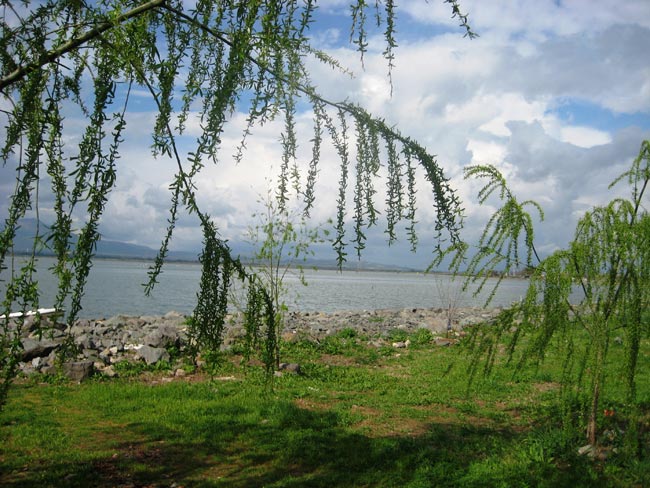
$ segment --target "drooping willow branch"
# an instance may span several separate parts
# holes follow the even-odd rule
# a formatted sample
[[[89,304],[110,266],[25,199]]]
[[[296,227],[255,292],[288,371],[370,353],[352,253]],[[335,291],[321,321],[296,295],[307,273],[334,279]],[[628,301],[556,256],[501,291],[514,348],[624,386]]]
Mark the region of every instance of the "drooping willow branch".
[[[472,354],[468,376],[471,382],[481,367],[489,374],[503,349],[506,353],[506,360],[515,374],[527,365],[539,365],[549,353],[561,358],[560,389],[567,425],[574,430],[578,418],[590,444],[597,444],[602,405],[609,383],[625,381],[627,399],[621,410],[632,426],[624,441],[635,446],[638,440],[635,424],[637,420],[636,386],[641,340],[650,333],[647,310],[650,303],[650,218],[643,200],[650,183],[650,141],[644,141],[631,167],[609,186],[626,179],[631,190],[628,198],[616,197],[606,205],[593,207],[583,215],[577,224],[574,236],[569,245],[540,260],[531,268],[527,296],[499,315],[492,323],[473,328],[469,342]],[[494,269],[495,263],[501,263],[507,270],[521,262],[530,265],[534,251],[532,221],[524,206],[531,202],[519,203],[496,168],[489,166],[474,166],[467,169],[466,175],[488,177],[488,183],[479,191],[479,203],[496,193],[504,203],[488,222],[476,252],[469,260],[467,281],[479,278],[481,288],[486,280],[485,269]],[[610,344],[619,337],[624,360],[610,355]],[[517,249],[521,243],[526,253],[525,262]]]
[[[260,62],[252,53],[245,53],[246,59],[292,90],[300,92],[309,97],[314,105],[315,119],[323,118],[322,106],[327,106],[352,116],[361,125],[366,126],[372,135],[371,145],[376,156],[377,134],[381,135],[386,141],[398,141],[402,146],[409,165],[414,157],[426,170],[426,177],[432,185],[435,198],[436,222],[436,252],[440,252],[442,248],[440,242],[443,230],[448,231],[451,244],[459,242],[458,231],[462,224],[462,212],[459,201],[434,158],[423,147],[386,124],[382,120],[374,118],[360,107],[349,103],[333,101],[319,95],[311,85],[304,85],[276,70],[270,65]],[[394,142],[388,142],[390,175],[388,207],[389,211],[388,227],[389,243],[395,240],[395,223],[403,217],[402,208],[403,189],[398,174],[399,168],[395,151]],[[295,157],[295,135],[292,128],[290,104],[286,112],[289,119],[289,128],[282,137],[286,148],[279,188],[279,201],[286,200],[288,162],[291,157]],[[228,37],[184,12],[166,4],[161,7],[171,12],[180,18],[208,34],[216,40],[234,48],[235,44]],[[407,187],[408,192],[410,225],[408,236],[414,249],[417,244],[417,236],[415,230],[415,192],[413,168],[408,171],[410,182]],[[345,249],[343,220],[344,214],[340,195],[337,213],[337,235],[334,245],[339,266],[345,261]],[[360,216],[364,211],[358,200],[356,211],[355,241],[359,251],[363,248],[363,235]],[[329,130],[338,153],[345,165],[348,149],[345,140],[337,140],[330,123]],[[371,202],[374,192],[369,192],[366,201],[371,225],[376,221],[376,212]],[[313,185],[308,186],[308,197],[306,211],[313,205]],[[319,154],[316,152],[310,167],[312,181]],[[347,172],[343,172],[340,182],[340,189],[347,185]],[[320,135],[313,142],[317,152],[320,142]],[[366,174],[376,173],[376,167],[367,168]],[[244,134],[249,134],[251,121]]]
[[[62,58],[68,53],[78,49],[90,41],[97,38],[101,37],[104,33],[118,25],[137,17],[150,10],[163,5],[168,0],[152,0],[118,16],[113,19],[101,22],[94,27],[78,37],[74,37],[62,45],[58,47],[40,55],[36,61],[17,68],[12,72],[0,78],[0,91],[22,80],[26,75]]]
[[[324,140],[328,135],[341,160],[341,185],[337,204],[336,245],[340,265],[345,258],[347,214],[346,187],[355,188],[354,243],[359,253],[364,248],[364,229],[377,223],[375,178],[381,165],[382,147],[387,147],[390,169],[388,207],[392,207],[388,223],[390,237],[401,217],[409,220],[409,238],[415,246],[415,179],[413,163],[421,164],[434,192],[438,238],[446,231],[452,243],[457,241],[463,212],[437,161],[424,148],[354,104],[326,100],[314,90],[303,61],[306,55],[339,70],[339,64],[328,55],[312,48],[307,34],[317,6],[314,0],[223,2],[199,0],[190,14],[179,0],[153,0],[142,3],[110,1],[92,3],[48,1],[23,5],[26,15],[14,10],[19,23],[3,17],[0,32],[0,93],[16,105],[2,115],[7,118],[6,135],[0,156],[4,165],[18,163],[17,182],[0,236],[0,274],[7,254],[13,252],[17,229],[42,198],[36,189],[47,171],[51,184],[53,222],[45,243],[57,258],[53,270],[59,281],[56,307],[68,307],[69,325],[81,311],[84,288],[100,234],[100,221],[115,183],[122,142],[126,137],[131,88],[146,87],[157,111],[151,130],[153,157],[166,156],[177,162],[177,172],[170,186],[171,202],[167,231],[150,274],[147,292],[154,285],[168,251],[181,208],[199,216],[206,246],[201,256],[204,278],[195,315],[219,336],[230,277],[240,277],[249,284],[249,294],[256,304],[247,320],[259,320],[267,323],[269,344],[274,344],[274,311],[255,277],[244,274],[208,215],[199,208],[195,194],[199,174],[206,160],[217,161],[226,122],[248,100],[249,104],[246,129],[240,145],[242,152],[253,125],[284,117],[283,158],[278,196],[282,202],[291,189],[303,199],[305,215],[315,206],[315,187]],[[299,97],[304,97],[313,107],[314,137],[306,182],[302,181],[296,156]],[[38,301],[38,286],[27,264],[20,276],[11,276],[3,308],[8,313],[15,304],[23,309]],[[393,1],[385,4],[383,21],[376,1],[376,20],[385,23],[386,57],[390,75],[395,51]],[[194,148],[182,157],[175,139],[184,133],[189,119],[195,112],[201,129]],[[365,2],[358,1],[354,23],[362,55],[367,41]],[[353,125],[357,131],[356,172],[349,171],[355,163],[347,128]],[[78,114],[88,122],[81,131],[73,125]],[[77,150],[64,130],[74,130]],[[17,349],[1,349],[14,359]],[[13,344],[16,337],[2,336]],[[275,347],[268,346],[268,359]],[[16,371],[10,368],[7,379]]]
[[[176,143],[176,139],[168,122],[164,127],[169,138],[171,157],[175,160],[178,170],[176,179],[172,186],[172,203],[168,228],[155,261],[148,273],[149,279],[145,286],[145,293],[151,293],[161,271],[175,225],[180,195],[183,204],[187,206],[191,213],[196,213],[203,229],[204,247],[199,259],[202,266],[202,273],[197,302],[190,325],[189,335],[196,347],[218,351],[221,345],[228,307],[228,299],[233,276],[248,284],[248,299],[245,313],[247,329],[247,337],[258,337],[263,324],[266,328],[266,353],[264,357],[268,373],[279,364],[276,345],[279,339],[276,335],[275,319],[276,313],[270,294],[242,264],[238,258],[234,259],[229,247],[219,236],[216,228],[208,215],[201,211],[196,199],[191,176],[185,169]],[[161,100],[152,85],[143,77],[146,85],[156,105],[161,109]],[[142,74],[140,67],[134,66],[137,72]]]

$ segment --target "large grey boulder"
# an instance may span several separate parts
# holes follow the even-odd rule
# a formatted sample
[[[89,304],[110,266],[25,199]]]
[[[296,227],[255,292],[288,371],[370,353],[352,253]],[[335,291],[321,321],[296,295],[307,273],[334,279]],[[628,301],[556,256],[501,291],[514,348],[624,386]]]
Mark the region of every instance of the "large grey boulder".
[[[54,350],[59,347],[59,343],[48,339],[39,340],[31,338],[22,339],[23,351],[21,361],[27,362],[37,357],[46,357]]]
[[[137,350],[136,357],[143,359],[148,365],[154,364],[162,360],[169,361],[170,359],[169,353],[163,348],[157,348],[146,345],[144,345]]]
[[[80,382],[84,380],[89,378],[93,374],[94,370],[94,366],[92,361],[78,361],[76,362],[67,362],[63,364],[63,373],[69,378],[74,381]]]
[[[145,337],[144,344],[156,348],[164,348],[174,346],[176,347],[180,346],[180,337],[178,329],[169,325],[163,325],[153,331]]]

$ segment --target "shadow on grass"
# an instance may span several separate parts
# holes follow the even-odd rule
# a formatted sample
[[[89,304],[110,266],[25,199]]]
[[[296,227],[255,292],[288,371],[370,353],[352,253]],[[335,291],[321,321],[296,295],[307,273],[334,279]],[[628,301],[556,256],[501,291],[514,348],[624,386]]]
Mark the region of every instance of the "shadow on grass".
[[[377,437],[356,432],[346,426],[346,419],[334,413],[302,409],[289,401],[266,405],[267,415],[255,416],[247,423],[241,420],[241,411],[221,411],[214,415],[202,414],[179,421],[172,429],[152,417],[151,421],[127,425],[129,437],[139,441],[114,443],[110,454],[61,456],[58,464],[34,465],[0,478],[5,486],[17,488],[36,486],[69,487],[163,486],[238,487],[270,486],[274,487],[437,486],[598,486],[591,477],[587,463],[579,462],[559,468],[549,461],[532,459],[522,455],[523,434],[486,428],[448,424],[431,424],[419,437],[391,436]],[[238,418],[235,424],[227,420]]]

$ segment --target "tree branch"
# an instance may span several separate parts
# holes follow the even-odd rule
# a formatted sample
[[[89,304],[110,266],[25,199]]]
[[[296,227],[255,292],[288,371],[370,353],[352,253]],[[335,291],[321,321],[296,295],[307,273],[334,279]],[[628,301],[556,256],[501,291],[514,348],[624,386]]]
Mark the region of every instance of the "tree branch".
[[[163,6],[166,0],[150,0],[150,1],[116,17],[114,20],[102,22],[84,34],[76,38],[71,39],[57,48],[47,52],[40,56],[38,60],[32,63],[19,67],[11,73],[5,76],[0,79],[0,91],[19,81],[32,71],[39,69],[45,65],[54,61],[66,54],[78,48],[85,43],[100,36],[105,32],[118,25],[140,15],[145,12],[160,6]]]

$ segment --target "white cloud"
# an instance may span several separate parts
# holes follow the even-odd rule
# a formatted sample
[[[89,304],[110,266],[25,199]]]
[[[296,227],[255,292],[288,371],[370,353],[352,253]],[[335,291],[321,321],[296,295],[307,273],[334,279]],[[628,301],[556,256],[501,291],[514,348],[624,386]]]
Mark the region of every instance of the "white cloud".
[[[398,43],[393,77],[394,91],[391,99],[386,64],[378,49],[367,52],[364,71],[355,50],[341,47],[348,34],[349,18],[340,17],[347,23],[325,25],[314,33],[314,42],[356,73],[354,80],[328,66],[308,64],[320,92],[329,99],[357,101],[427,147],[442,165],[468,211],[466,225],[470,238],[475,238],[496,202],[478,208],[474,197],[481,184],[462,180],[462,166],[488,162],[503,170],[520,199],[534,199],[544,206],[547,217],[537,234],[540,249],[551,250],[567,244],[577,217],[590,205],[604,203],[612,194],[606,186],[629,165],[648,129],[606,127],[583,119],[561,119],[555,112],[559,100],[576,99],[617,115],[639,112],[650,123],[650,70],[647,66],[647,52],[650,45],[650,3],[645,0],[620,2],[613,0],[556,2],[549,0],[490,1],[464,0],[461,7],[470,13],[470,22],[481,37],[475,40],[463,39],[456,20],[450,19],[450,6],[439,0],[412,0],[398,4]],[[250,215],[258,208],[257,197],[266,190],[268,177],[275,180],[280,165],[279,120],[253,130],[243,162],[236,166],[232,159],[245,124],[245,114],[235,113],[224,128],[216,166],[208,163],[196,181],[200,202],[218,224],[225,237],[236,240],[250,222]],[[167,217],[168,188],[177,164],[166,158],[154,159],[149,152],[152,112],[130,113],[127,138],[118,173],[118,185],[102,225],[108,237],[155,245],[162,239]],[[334,215],[340,164],[326,134],[319,175],[314,222],[321,222]],[[376,232],[377,242],[368,243],[368,256],[426,265],[430,257],[427,249],[413,258],[398,246],[387,253],[383,234]],[[418,170],[421,242],[430,244],[433,198],[422,170]],[[300,113],[298,119],[299,146],[298,159],[304,169],[311,158],[310,139],[314,136],[309,112]],[[199,245],[201,238],[194,219],[182,218],[175,247]],[[181,147],[184,159],[200,129],[200,119],[191,116]],[[321,6],[326,13],[348,12],[349,1],[340,0]],[[0,191],[8,191],[5,177],[0,180]],[[351,146],[354,147],[354,128],[350,128]],[[385,183],[378,182],[377,189],[383,192]]]
[[[607,144],[612,141],[610,134],[606,132],[589,127],[577,126],[566,126],[561,129],[561,140],[583,148],[589,148],[594,146]]]

